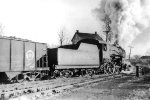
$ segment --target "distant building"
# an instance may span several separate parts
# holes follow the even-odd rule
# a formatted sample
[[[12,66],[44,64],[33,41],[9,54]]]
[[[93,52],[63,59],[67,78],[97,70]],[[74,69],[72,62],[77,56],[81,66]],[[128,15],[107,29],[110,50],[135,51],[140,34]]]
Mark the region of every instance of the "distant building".
[[[140,63],[145,64],[150,64],[150,56],[143,56],[140,58],[142,62]]]
[[[150,56],[142,56],[141,59],[150,60]]]
[[[103,40],[97,33],[98,32],[92,33],[82,33],[77,30],[73,37],[71,41],[72,41],[72,44],[68,45],[63,45],[58,48],[74,49],[78,49],[80,44],[84,42],[85,43],[96,44],[100,42],[100,40],[103,44],[104,43],[106,42],[104,41]]]
[[[72,41],[73,44],[77,44],[79,41],[84,40],[92,40],[103,41],[103,40],[97,33],[96,31],[94,34],[88,33],[82,33],[77,30],[71,41]]]

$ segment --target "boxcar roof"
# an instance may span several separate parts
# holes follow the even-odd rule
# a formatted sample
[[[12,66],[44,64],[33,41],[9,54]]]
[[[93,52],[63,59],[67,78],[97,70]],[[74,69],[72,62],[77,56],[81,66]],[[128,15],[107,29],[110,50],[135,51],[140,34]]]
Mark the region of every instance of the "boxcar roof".
[[[24,39],[13,36],[7,37],[9,36],[0,36],[0,39],[6,39],[19,41],[30,42],[36,43],[35,42],[35,41],[30,40],[26,39]],[[37,43],[44,44],[45,44],[47,43],[36,42]]]

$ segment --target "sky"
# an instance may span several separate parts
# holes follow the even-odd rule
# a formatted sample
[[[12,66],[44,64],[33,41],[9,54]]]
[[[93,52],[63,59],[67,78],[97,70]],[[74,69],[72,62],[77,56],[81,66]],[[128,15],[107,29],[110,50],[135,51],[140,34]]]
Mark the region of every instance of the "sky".
[[[34,41],[45,42],[51,45],[52,44],[58,44],[58,33],[59,33],[63,30],[67,37],[67,38],[71,39],[77,29],[78,30],[84,32],[89,32],[93,33],[98,30],[100,26],[91,10],[95,8],[98,4],[99,0],[0,0],[0,24],[2,24],[4,28],[2,29],[4,30],[3,35],[9,36],[13,36],[30,39]]]
[[[48,43],[50,46],[59,44],[58,37],[58,33],[59,33],[63,30],[69,40],[71,40],[77,29],[81,32],[94,33],[96,30],[103,38],[103,30],[104,32],[103,26],[103,22],[100,22],[96,16],[93,12],[93,9],[97,8],[99,6],[100,0],[0,0],[0,23],[3,27],[3,35],[6,36],[14,36],[35,41],[40,42]],[[133,40],[132,44],[133,48],[132,51],[132,55],[139,54],[141,55],[150,54],[150,27],[142,31],[142,34],[140,34]],[[129,53],[129,47],[125,50]]]

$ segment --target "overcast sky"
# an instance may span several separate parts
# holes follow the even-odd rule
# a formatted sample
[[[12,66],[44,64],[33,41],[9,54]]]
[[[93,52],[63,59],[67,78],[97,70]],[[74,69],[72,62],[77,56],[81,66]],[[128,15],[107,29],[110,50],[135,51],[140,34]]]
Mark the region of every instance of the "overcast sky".
[[[58,44],[58,33],[62,30],[66,33],[68,38],[71,39],[77,29],[81,32],[93,33],[96,31],[100,34],[102,34],[102,23],[98,21],[95,15],[92,11],[94,9],[98,7],[99,5],[100,0],[0,0],[0,24],[2,24],[4,28],[4,35],[9,36],[14,36],[40,42],[44,42],[49,44],[52,45]],[[135,54],[143,54],[147,51],[146,50],[150,48],[150,28],[145,30],[144,29],[143,33],[138,36],[137,37],[133,42],[133,44],[134,48],[132,50],[134,55]],[[126,51],[129,52],[129,49]]]
[[[58,34],[62,29],[67,34],[69,38],[73,38],[72,37],[76,30],[78,30],[84,32],[90,32],[94,33],[96,31],[100,30],[99,28],[100,26],[91,10],[95,8],[98,4],[100,0],[0,0],[0,23],[3,24],[4,28],[4,35],[13,36],[30,39],[37,41],[44,42],[46,42],[50,44],[58,44]]]

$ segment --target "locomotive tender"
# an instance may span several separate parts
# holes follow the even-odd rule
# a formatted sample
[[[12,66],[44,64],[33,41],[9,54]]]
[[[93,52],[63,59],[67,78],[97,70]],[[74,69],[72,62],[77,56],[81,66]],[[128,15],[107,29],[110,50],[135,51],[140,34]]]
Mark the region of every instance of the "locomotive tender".
[[[100,68],[101,69],[105,70],[109,70],[113,68],[113,66],[105,68],[104,67],[104,63],[106,59],[109,60],[113,58],[114,59],[119,59],[120,63],[125,55],[125,51],[119,46],[115,46],[108,43],[104,41],[103,40],[96,32],[95,34],[83,33],[77,31],[74,36],[72,40],[73,44],[69,45],[64,45],[57,48],[47,48],[47,44],[43,43],[34,42],[29,40],[20,39],[11,37],[1,37],[0,40],[0,81],[7,80],[5,79],[21,82],[25,80],[34,80],[44,78],[42,77],[63,76],[68,77],[74,75],[82,75],[88,73],[88,74],[98,72]]]

